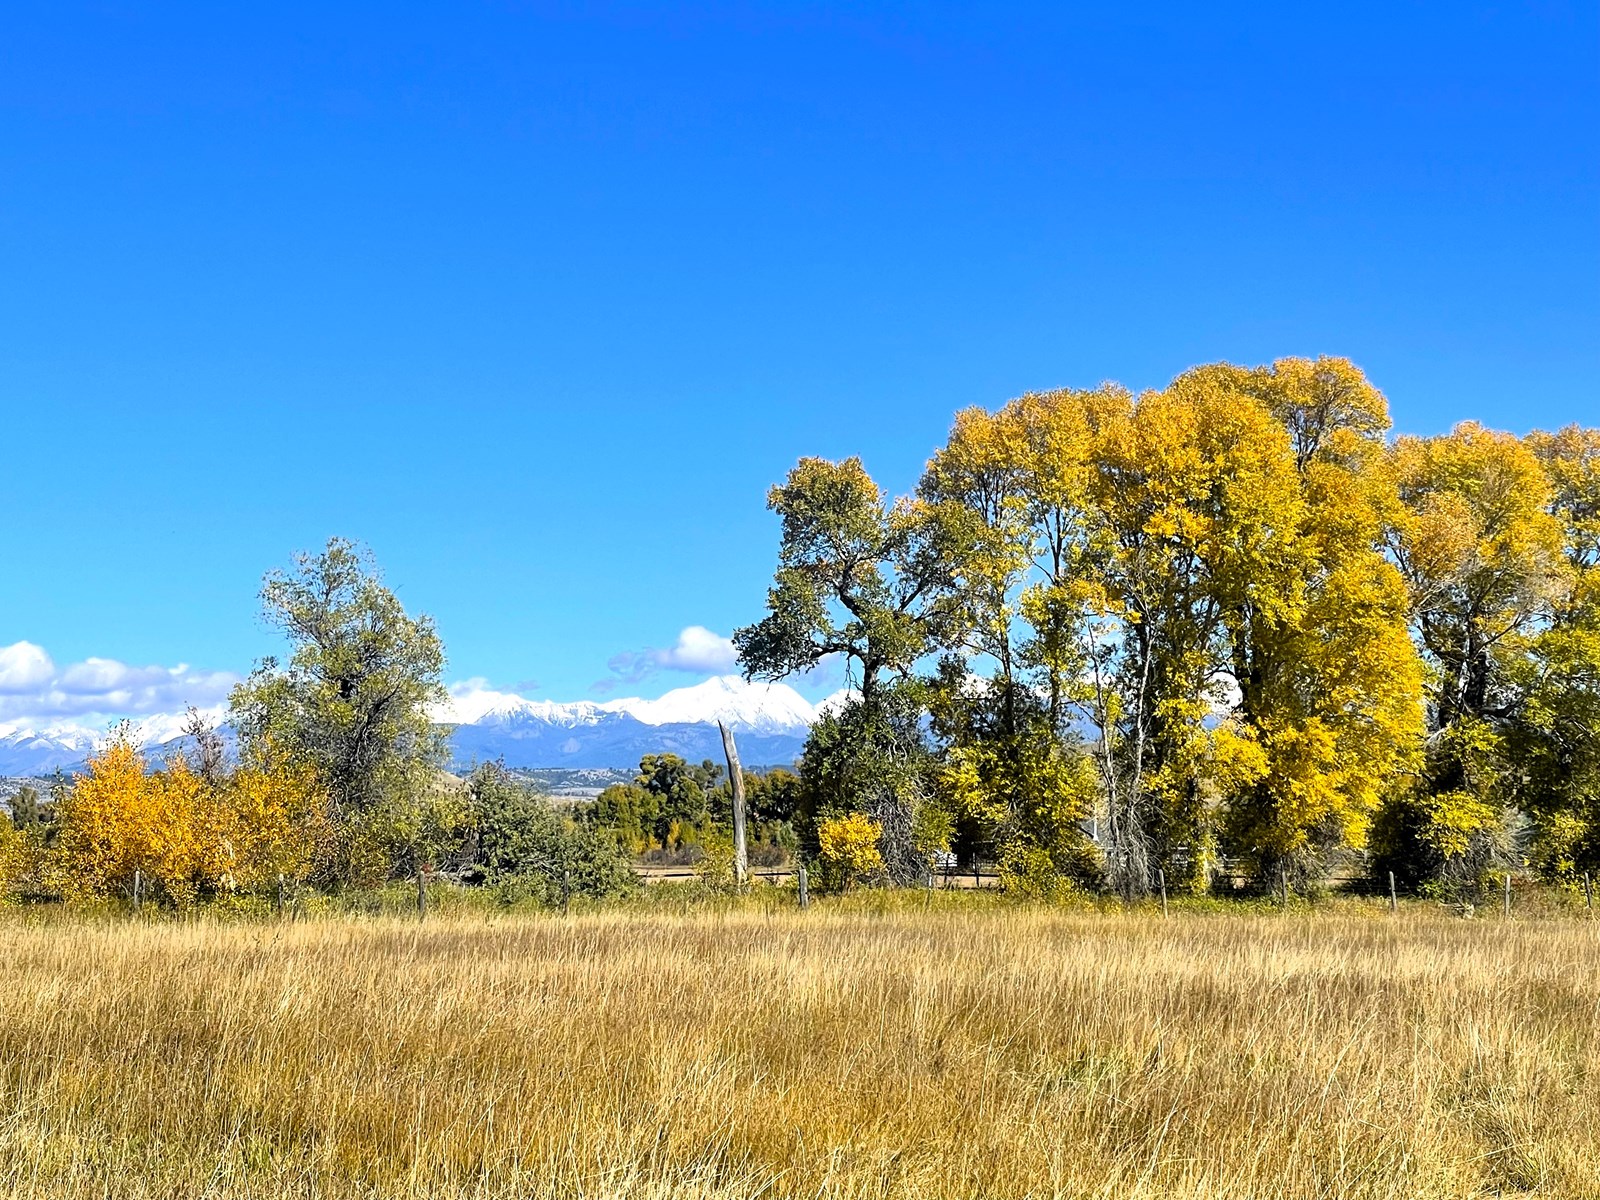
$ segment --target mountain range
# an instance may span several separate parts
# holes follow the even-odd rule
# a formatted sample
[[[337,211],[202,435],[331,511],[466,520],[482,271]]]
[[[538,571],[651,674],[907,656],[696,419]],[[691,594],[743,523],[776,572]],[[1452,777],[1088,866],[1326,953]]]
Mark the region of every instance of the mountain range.
[[[753,683],[733,674],[671,691],[658,698],[558,703],[473,687],[453,689],[449,702],[432,714],[437,723],[452,727],[452,768],[460,771],[497,758],[512,768],[631,768],[647,753],[674,753],[692,761],[723,756],[717,721],[725,722],[736,734],[742,762],[750,766],[787,764],[797,758],[812,724],[838,697],[813,705],[785,683]],[[29,776],[80,769],[102,736],[76,725],[35,729],[0,726],[0,776]],[[153,761],[183,748],[182,717],[161,715],[133,723],[132,734]]]

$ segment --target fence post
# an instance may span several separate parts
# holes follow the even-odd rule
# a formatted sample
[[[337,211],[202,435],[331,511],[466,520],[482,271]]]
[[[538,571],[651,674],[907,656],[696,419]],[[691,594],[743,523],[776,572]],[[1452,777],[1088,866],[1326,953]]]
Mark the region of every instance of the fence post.
[[[1392,914],[1397,912],[1397,903],[1396,882],[1393,870],[1388,872],[1390,900],[1390,909]]]
[[[136,914],[140,911],[142,899],[142,875],[140,869],[136,868],[134,873],[132,894],[133,910]]]
[[[1589,872],[1584,872],[1584,888],[1586,907],[1591,916],[1593,909],[1593,896],[1591,882],[1591,877]]]
[[[416,865],[415,881],[416,885],[416,901],[419,921],[426,918],[426,898],[424,869],[420,861]]]
[[[1511,873],[1509,870],[1505,873],[1504,888],[1504,917],[1510,918],[1512,891]]]
[[[808,875],[806,865],[802,861],[798,866],[797,877],[799,906],[803,909],[809,906]]]
[[[571,875],[570,864],[563,863],[562,886],[563,915],[568,915],[570,911],[571,887]]]
[[[1168,902],[1164,868],[1158,868],[1158,881],[1160,892],[1162,911],[1164,918],[1168,916]]]
[[[1280,874],[1282,894],[1282,906],[1287,911],[1289,904],[1289,886],[1287,878],[1287,870],[1286,866],[1280,866]]]
[[[973,856],[973,863],[974,889],[982,889],[979,858],[977,851],[975,850]]]
[[[285,903],[285,880],[283,872],[279,872],[277,876],[277,881],[275,903],[276,914],[281,917],[284,911]]]

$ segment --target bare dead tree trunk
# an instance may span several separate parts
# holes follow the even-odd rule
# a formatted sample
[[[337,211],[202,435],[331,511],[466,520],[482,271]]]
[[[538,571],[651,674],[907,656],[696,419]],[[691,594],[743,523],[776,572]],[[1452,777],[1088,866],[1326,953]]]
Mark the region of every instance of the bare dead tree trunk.
[[[728,768],[732,797],[732,812],[734,847],[733,867],[736,883],[741,889],[746,885],[748,876],[748,862],[746,828],[746,799],[741,766],[733,734],[725,724],[718,722]]]
[[[222,736],[208,718],[191,705],[188,709],[182,732],[192,740],[186,754],[194,771],[207,785],[215,786],[221,783],[226,772],[226,746]]]

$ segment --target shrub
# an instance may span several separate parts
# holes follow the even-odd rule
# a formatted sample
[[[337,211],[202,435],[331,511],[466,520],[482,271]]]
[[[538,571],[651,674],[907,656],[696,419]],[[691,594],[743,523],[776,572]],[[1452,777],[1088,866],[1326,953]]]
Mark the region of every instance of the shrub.
[[[826,877],[820,881],[824,886],[847,890],[856,882],[874,878],[883,874],[885,865],[881,850],[882,829],[879,823],[857,812],[822,820],[817,829],[820,861]]]

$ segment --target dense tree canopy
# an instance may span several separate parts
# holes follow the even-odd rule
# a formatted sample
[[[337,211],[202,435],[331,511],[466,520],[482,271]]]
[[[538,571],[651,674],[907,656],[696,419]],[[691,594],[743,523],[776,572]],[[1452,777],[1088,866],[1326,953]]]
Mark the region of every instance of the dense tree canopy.
[[[993,854],[1016,884],[1047,877],[1094,881],[1137,895],[1156,880],[1203,890],[1225,859],[1263,885],[1312,886],[1365,853],[1410,884],[1472,877],[1509,849],[1509,808],[1532,817],[1544,859],[1567,871],[1599,862],[1600,733],[1600,434],[1576,428],[1522,439],[1466,423],[1445,437],[1390,441],[1386,398],[1346,359],[1201,366],[1139,397],[1117,386],[1027,394],[996,411],[961,411],[911,499],[889,502],[858,460],[804,459],[770,498],[784,525],[767,617],[735,638],[747,672],[770,679],[843,655],[861,697],[818,724],[802,763],[803,809],[829,819],[858,811],[879,829],[888,871],[946,840]]]

